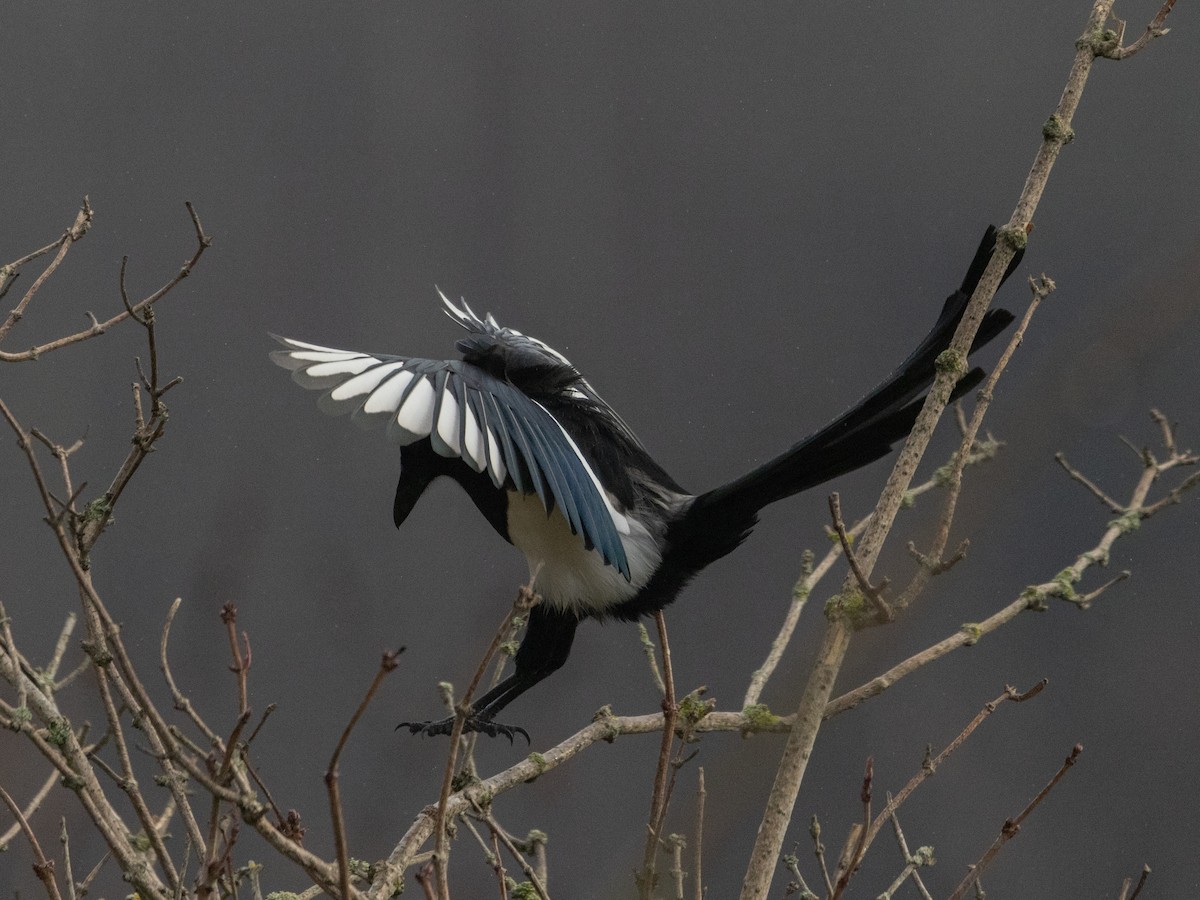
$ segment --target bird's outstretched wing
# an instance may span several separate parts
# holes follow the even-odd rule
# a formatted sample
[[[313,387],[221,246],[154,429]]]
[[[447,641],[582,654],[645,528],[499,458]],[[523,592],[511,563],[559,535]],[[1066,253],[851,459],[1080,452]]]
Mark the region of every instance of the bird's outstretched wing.
[[[352,413],[355,422],[366,427],[385,425],[388,438],[404,447],[425,440],[440,457],[457,458],[476,473],[486,473],[496,490],[512,490],[537,495],[548,515],[558,506],[572,531],[627,579],[631,576],[620,534],[629,534],[629,522],[612,504],[575,442],[544,407],[509,382],[468,361],[443,361],[339,350],[272,335],[287,349],[272,352],[273,362],[292,371],[293,380],[305,388],[325,391],[317,403],[329,414]]]

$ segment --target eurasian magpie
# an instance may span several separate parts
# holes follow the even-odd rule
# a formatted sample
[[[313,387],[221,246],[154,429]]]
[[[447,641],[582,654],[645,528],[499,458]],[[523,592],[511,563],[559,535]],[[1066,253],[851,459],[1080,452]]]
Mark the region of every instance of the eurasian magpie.
[[[532,608],[512,673],[476,701],[465,730],[510,736],[523,730],[494,722],[497,712],[562,666],[568,657],[578,624],[585,618],[635,620],[666,607],[698,572],[738,547],[752,531],[762,507],[876,461],[909,433],[935,372],[935,358],[948,345],[994,248],[996,229],[989,227],[959,289],[950,295],[930,333],[890,377],[833,422],[747,474],[705,493],[694,494],[677,483],[651,456],[626,423],[564,356],[538,340],[442,298],[446,313],[468,333],[456,345],[462,359],[436,360],[339,350],[279,337],[285,348],[271,355],[304,388],[324,391],[318,405],[329,414],[351,412],[357,424],[386,426],[386,435],[400,446],[400,474],[392,516],[399,528],[431,481],[445,475],[458,483],[498,534],[525,554],[542,602]],[[989,342],[1013,320],[1011,313],[998,309],[987,313],[971,350]],[[414,732],[449,734],[454,718],[407,724]],[[976,368],[959,380],[956,395],[970,390],[984,375]]]

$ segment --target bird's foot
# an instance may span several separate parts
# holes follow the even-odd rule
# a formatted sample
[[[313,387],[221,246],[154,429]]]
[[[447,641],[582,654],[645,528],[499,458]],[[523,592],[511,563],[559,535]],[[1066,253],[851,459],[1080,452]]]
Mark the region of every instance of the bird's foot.
[[[531,743],[527,731],[519,726],[507,725],[472,715],[464,719],[462,733],[477,732],[491,737],[504,736],[512,743],[517,733],[526,739],[527,744]],[[396,729],[407,728],[414,734],[423,734],[427,736],[447,735],[451,734],[455,723],[455,716],[436,721],[414,722],[401,722]]]

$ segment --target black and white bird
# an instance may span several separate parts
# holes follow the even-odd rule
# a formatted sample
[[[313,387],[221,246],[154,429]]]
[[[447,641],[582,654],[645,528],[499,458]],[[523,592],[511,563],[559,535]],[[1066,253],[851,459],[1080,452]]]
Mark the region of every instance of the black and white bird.
[[[445,475],[459,484],[498,534],[524,553],[543,601],[533,608],[510,675],[476,701],[466,729],[510,736],[524,730],[494,722],[497,712],[562,666],[568,657],[578,624],[585,618],[635,620],[669,605],[693,576],[746,540],[762,507],[878,460],[909,433],[935,371],[935,358],[948,345],[995,246],[995,230],[990,226],[960,287],[947,300],[929,335],[891,376],[835,421],[743,476],[699,495],[679,485],[652,457],[625,422],[564,356],[541,342],[442,297],[447,314],[468,333],[456,343],[462,359],[436,360],[339,350],[284,338],[272,356],[302,387],[324,391],[318,403],[326,413],[351,413],[358,424],[385,426],[387,436],[400,446],[400,474],[393,505],[394,524],[399,528],[431,481]],[[971,349],[987,343],[1013,320],[1006,310],[989,311]],[[449,733],[453,719],[408,725],[427,734]],[[984,373],[975,368],[958,383],[959,395],[977,384]]]

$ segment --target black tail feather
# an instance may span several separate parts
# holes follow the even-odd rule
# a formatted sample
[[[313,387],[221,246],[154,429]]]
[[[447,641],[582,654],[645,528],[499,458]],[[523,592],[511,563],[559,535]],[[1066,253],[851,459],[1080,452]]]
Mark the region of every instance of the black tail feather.
[[[923,396],[934,378],[936,357],[948,346],[994,249],[996,230],[989,225],[960,288],[948,297],[936,323],[919,345],[890,377],[831,423],[749,474],[697,498],[695,508],[715,513],[729,507],[754,510],[878,460],[909,433],[923,402]],[[970,350],[979,349],[1003,331],[1015,318],[1008,310],[998,309],[987,312]],[[982,371],[968,373],[956,388],[955,397],[969,391],[982,377]],[[1022,256],[1018,252],[1004,275],[1005,280],[1012,273]]]
[[[750,532],[762,507],[883,458],[909,433],[924,402],[924,394],[934,379],[936,357],[948,346],[994,250],[996,230],[989,226],[961,285],[946,301],[937,321],[923,341],[889,378],[830,424],[748,474],[696,498],[686,514],[674,524],[667,553],[678,558],[665,560],[656,578],[664,582],[644,592],[649,600],[660,591],[669,595],[703,567],[735,549]],[[998,308],[986,314],[971,349],[978,349],[1000,334],[1014,320],[1010,312]],[[974,388],[984,377],[983,369],[974,369],[961,379],[953,395],[957,398]],[[1019,251],[1005,273],[1005,279],[1013,272],[1022,255]]]

